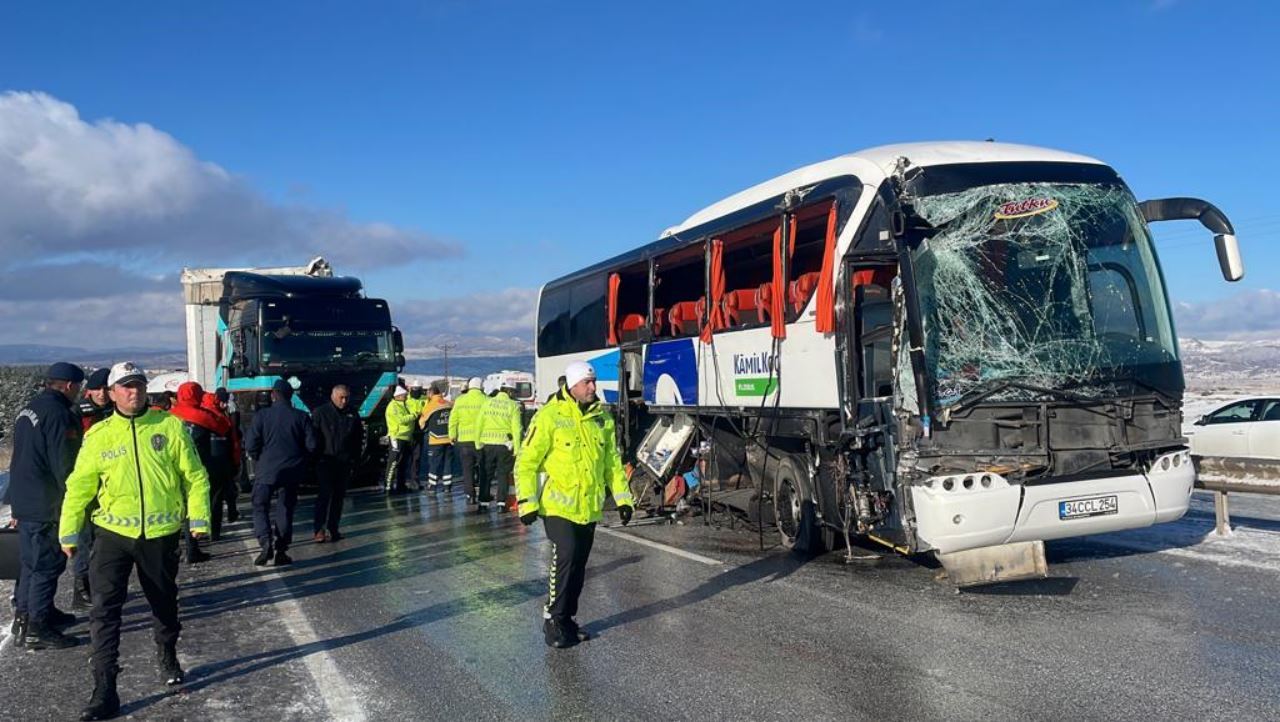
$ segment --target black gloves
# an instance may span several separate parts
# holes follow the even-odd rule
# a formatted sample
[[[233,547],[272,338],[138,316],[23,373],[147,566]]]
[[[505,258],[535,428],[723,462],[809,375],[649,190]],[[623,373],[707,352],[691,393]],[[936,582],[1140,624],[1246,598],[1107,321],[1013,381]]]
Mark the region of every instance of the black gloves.
[[[628,525],[632,518],[633,512],[632,506],[628,505],[618,506],[618,512],[622,525],[624,526]]]
[[[536,510],[520,516],[520,520],[525,526],[532,525],[537,519],[538,515]]]

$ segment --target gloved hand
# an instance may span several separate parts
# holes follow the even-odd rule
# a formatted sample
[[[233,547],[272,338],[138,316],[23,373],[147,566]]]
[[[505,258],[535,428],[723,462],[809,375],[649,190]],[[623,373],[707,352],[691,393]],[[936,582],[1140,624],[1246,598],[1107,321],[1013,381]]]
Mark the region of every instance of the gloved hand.
[[[520,520],[525,526],[532,525],[537,519],[538,515],[536,510],[520,516]]]
[[[632,506],[628,505],[618,506],[618,512],[622,525],[624,526],[628,525],[632,518],[633,512]]]

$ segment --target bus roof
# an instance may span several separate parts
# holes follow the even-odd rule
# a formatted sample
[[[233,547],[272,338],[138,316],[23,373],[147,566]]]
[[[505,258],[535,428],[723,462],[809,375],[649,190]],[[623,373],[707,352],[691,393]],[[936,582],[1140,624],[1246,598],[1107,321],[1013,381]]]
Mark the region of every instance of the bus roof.
[[[1049,162],[1094,164],[1103,165],[1101,161],[1090,157],[1047,148],[1019,144],[973,141],[941,141],[894,144],[865,149],[797,169],[732,195],[697,212],[678,225],[664,231],[661,237],[671,236],[764,200],[775,197],[791,189],[805,186],[823,179],[845,174],[857,175],[864,183],[875,185],[892,173],[899,157],[907,157],[913,167],[923,167],[966,163],[1029,162]]]
[[[856,176],[863,184],[877,186],[892,173],[899,157],[907,157],[913,167],[923,167],[971,163],[1038,162],[1106,165],[1100,161],[1090,157],[1047,148],[1016,144],[976,141],[942,141],[896,144],[870,148],[799,168],[732,195],[700,210],[678,225],[666,229],[657,240],[557,278],[544,285],[542,291],[606,270],[633,263],[678,247],[683,243],[676,235],[777,197],[788,191],[842,176]]]

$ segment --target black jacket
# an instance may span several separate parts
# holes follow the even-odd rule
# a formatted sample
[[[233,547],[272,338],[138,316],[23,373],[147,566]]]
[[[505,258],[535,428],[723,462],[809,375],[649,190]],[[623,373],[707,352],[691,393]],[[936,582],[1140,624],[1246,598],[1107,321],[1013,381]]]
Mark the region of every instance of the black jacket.
[[[306,476],[308,459],[320,449],[311,419],[307,413],[292,407],[288,401],[279,401],[255,413],[245,440],[245,451],[255,462],[255,483],[275,484],[300,482]]]
[[[199,458],[207,473],[213,474],[214,459],[212,445],[213,432],[206,428],[190,421],[183,420],[183,427],[191,437]]]
[[[65,480],[72,470],[82,439],[81,424],[72,409],[72,404],[60,391],[45,389],[29,402],[19,414],[14,424],[13,452],[10,465],[10,481],[6,501],[11,504],[13,517],[25,521],[58,522],[65,490]]]
[[[324,458],[334,459],[353,464],[359,460],[362,452],[363,438],[362,423],[358,415],[352,407],[340,410],[330,401],[313,411],[312,417],[320,443],[320,453]]]

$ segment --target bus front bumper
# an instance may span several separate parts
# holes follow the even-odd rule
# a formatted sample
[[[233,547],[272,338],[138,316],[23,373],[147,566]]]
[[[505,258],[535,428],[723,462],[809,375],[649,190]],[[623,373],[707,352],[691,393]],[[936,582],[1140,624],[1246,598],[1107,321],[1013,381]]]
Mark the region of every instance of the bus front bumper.
[[[1147,473],[1027,486],[1012,484],[997,474],[979,473],[933,477],[911,488],[920,551],[931,550],[947,553],[1016,542],[1065,538],[1143,527],[1180,518],[1188,508],[1195,475],[1187,450],[1169,453],[1156,459]]]

